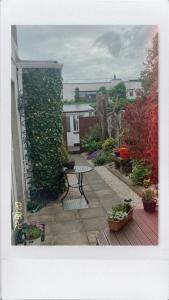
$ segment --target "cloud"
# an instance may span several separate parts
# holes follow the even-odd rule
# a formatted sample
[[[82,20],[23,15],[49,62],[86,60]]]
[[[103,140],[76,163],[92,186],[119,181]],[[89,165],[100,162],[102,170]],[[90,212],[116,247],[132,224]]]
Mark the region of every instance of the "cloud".
[[[94,46],[103,47],[106,49],[108,49],[109,53],[113,56],[118,57],[122,44],[121,46],[121,41],[120,37],[117,33],[113,32],[107,32],[97,38],[94,44]]]
[[[59,25],[53,26],[30,26],[24,25],[22,26],[17,26],[19,54],[22,59],[39,60],[56,60],[63,64],[63,77],[64,81],[82,80],[94,80],[111,79],[115,73],[118,78],[126,79],[137,78],[143,68],[143,63],[146,59],[147,49],[149,47],[150,33],[155,30],[155,26],[91,26],[66,26]]]

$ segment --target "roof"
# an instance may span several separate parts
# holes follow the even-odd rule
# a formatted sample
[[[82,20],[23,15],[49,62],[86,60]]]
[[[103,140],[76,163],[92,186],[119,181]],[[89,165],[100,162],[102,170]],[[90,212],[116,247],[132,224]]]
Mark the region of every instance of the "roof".
[[[63,105],[63,112],[80,112],[91,111],[95,110],[88,104],[69,104],[67,105]]]

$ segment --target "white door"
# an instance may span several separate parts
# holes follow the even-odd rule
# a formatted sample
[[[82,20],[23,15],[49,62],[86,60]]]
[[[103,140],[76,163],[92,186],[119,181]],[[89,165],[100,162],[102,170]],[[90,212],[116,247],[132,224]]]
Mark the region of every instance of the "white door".
[[[68,146],[74,146],[74,144],[78,144],[80,143],[79,128],[79,116],[76,114],[72,114],[74,115],[70,115],[69,121],[70,123],[69,132],[67,132],[67,140]]]

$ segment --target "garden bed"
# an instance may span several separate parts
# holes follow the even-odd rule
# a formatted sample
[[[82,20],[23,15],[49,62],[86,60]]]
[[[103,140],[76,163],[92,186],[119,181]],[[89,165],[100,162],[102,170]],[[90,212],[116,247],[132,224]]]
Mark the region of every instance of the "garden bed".
[[[128,185],[131,189],[141,197],[142,197],[143,192],[146,190],[143,186],[133,185],[131,179],[127,176],[119,171],[120,170],[115,169],[114,164],[113,162],[110,164],[105,165],[105,166],[110,172],[116,176],[123,182]],[[155,189],[155,185],[151,185],[150,188]]]

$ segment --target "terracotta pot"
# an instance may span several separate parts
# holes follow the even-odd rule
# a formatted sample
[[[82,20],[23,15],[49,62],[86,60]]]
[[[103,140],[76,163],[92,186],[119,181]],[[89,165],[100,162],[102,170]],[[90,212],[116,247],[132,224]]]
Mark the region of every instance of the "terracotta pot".
[[[129,149],[128,148],[124,146],[125,147],[121,147],[119,148],[120,156],[121,158],[125,159],[129,159],[130,158]]]
[[[116,231],[118,231],[123,227],[132,219],[133,215],[133,209],[132,209],[128,212],[128,216],[122,220],[118,221],[114,221],[109,219],[107,220],[108,222],[109,227],[110,231],[118,232]]]
[[[150,202],[144,201],[142,198],[144,209],[145,211],[150,212],[150,213],[155,212],[156,208],[157,199],[156,201],[156,199],[152,199],[154,200]]]

